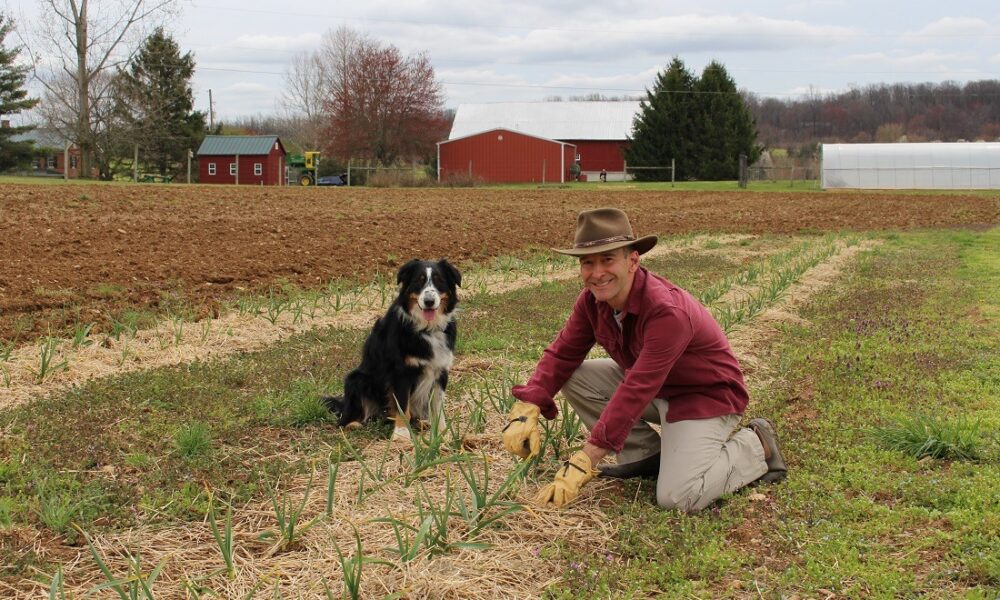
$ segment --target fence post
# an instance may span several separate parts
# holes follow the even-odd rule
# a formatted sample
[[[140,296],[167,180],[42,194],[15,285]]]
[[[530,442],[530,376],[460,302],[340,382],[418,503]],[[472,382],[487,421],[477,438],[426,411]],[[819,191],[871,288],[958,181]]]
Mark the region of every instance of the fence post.
[[[349,158],[348,164],[347,175],[347,186],[350,187],[351,183],[351,176],[352,158]]]
[[[239,186],[239,154],[235,154],[235,185]]]
[[[675,181],[675,160],[673,157],[671,160],[671,187],[674,187]]]
[[[133,182],[136,183],[138,182],[138,143],[134,144],[133,169]]]
[[[739,172],[738,187],[744,190],[747,186],[748,175],[747,172],[747,156],[744,152],[739,155]]]
[[[544,186],[546,179],[545,177],[546,173],[546,159],[543,159],[542,170],[542,177],[541,182]]]
[[[192,149],[188,149],[187,156],[187,183],[190,184],[191,182],[191,164],[193,153]]]

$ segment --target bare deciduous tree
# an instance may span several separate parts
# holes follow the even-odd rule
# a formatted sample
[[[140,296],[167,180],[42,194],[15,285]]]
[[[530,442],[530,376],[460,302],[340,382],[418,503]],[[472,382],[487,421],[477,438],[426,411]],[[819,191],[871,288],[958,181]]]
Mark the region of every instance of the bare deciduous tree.
[[[31,41],[26,46],[34,64],[36,77],[46,89],[45,102],[54,104],[48,108],[62,116],[51,124],[76,143],[81,151],[81,174],[90,176],[92,158],[101,150],[98,143],[101,115],[95,113],[95,102],[99,105],[110,91],[110,77],[101,77],[127,62],[151,30],[172,14],[177,0],[38,0],[45,14]]]
[[[316,50],[303,52],[293,56],[291,63],[285,74],[285,87],[281,99],[281,107],[295,132],[295,143],[309,149],[319,149],[326,140],[325,124],[330,119],[325,104],[332,91],[340,82],[356,52],[368,40],[363,34],[347,26],[342,26],[324,34],[320,47]]]

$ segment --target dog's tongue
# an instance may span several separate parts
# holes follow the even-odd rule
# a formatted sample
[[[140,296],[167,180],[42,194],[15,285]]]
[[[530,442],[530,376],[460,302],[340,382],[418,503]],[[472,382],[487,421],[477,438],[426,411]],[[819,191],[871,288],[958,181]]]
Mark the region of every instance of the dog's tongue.
[[[425,320],[430,321],[434,320],[436,316],[436,310],[432,309],[423,309],[422,313]]]

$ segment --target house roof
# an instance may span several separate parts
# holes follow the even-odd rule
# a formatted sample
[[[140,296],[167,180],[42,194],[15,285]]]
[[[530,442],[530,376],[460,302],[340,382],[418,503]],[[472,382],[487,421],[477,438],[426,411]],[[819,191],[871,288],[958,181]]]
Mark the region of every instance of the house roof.
[[[640,101],[575,101],[571,102],[532,102],[516,103],[460,104],[456,113],[449,139],[454,139],[497,128],[504,128],[544,138],[556,140],[625,140],[630,136],[634,118],[639,113]]]
[[[198,151],[197,155],[268,155],[276,142],[280,143],[277,135],[253,136],[240,136],[230,135],[222,136],[210,135],[205,137]]]
[[[12,136],[11,139],[16,142],[23,141],[32,141],[36,147],[45,148],[61,149],[65,147],[67,142],[67,138],[55,129],[46,127],[39,126],[29,131]]]

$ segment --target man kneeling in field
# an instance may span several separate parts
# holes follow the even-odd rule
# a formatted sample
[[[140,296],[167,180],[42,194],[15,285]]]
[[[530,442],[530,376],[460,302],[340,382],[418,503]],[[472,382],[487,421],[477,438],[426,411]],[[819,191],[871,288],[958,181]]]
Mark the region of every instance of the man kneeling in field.
[[[735,432],[749,399],[741,370],[725,335],[708,310],[686,291],[640,266],[640,256],[656,245],[655,235],[635,239],[627,214],[617,209],[605,208],[579,213],[573,248],[554,251],[578,257],[584,287],[556,340],[546,349],[528,383],[513,387],[515,402],[503,433],[505,448],[524,459],[540,452],[539,415],[552,419],[558,414],[553,398],[560,389],[590,431],[588,442],[559,469],[554,481],[538,493],[536,504],[562,506],[577,497],[582,486],[597,476],[626,477],[657,475],[657,505],[687,512],[699,511],[720,497],[758,480],[777,483],[787,472],[771,422],[759,418]],[[607,351],[611,359],[584,360],[596,341]],[[607,454],[618,453],[618,464],[594,469]],[[648,423],[661,424],[659,434]]]

